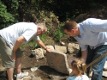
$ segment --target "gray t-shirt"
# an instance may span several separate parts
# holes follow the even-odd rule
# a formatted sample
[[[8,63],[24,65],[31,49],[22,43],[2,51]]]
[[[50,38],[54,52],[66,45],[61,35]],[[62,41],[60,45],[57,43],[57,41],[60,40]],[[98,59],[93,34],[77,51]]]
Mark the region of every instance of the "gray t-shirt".
[[[8,43],[10,44],[8,45],[12,44],[10,45],[14,45],[18,37],[23,36],[25,38],[26,42],[27,42],[32,39],[40,40],[38,39],[40,39],[39,36],[36,36],[37,30],[37,25],[31,22],[19,22],[17,23],[16,23],[12,25],[11,25],[8,27],[4,28],[0,30],[0,34],[7,42]]]

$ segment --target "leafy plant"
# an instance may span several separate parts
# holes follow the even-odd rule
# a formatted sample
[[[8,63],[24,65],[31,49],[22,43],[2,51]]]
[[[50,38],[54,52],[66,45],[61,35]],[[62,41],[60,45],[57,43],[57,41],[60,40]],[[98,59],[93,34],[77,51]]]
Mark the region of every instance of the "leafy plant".
[[[8,13],[6,8],[7,8],[0,0],[0,24],[1,28],[2,28],[11,23],[14,22],[14,18],[12,14]]]
[[[61,26],[64,24],[60,24],[56,30],[54,34],[54,39],[56,42],[60,42],[62,37],[64,36],[64,32],[62,31]]]

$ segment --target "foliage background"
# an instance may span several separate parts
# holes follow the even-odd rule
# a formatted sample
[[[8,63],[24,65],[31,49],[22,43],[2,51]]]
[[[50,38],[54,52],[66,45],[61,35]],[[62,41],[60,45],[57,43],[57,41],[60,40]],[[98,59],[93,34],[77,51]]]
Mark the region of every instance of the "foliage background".
[[[106,0],[0,0],[0,29],[1,29],[10,25],[17,22],[24,21],[28,21],[29,19],[33,19],[29,16],[31,16],[35,17],[36,23],[41,22],[45,22],[47,27],[48,27],[48,32],[40,37],[43,39],[41,40],[46,41],[47,36],[48,37],[53,37],[51,38],[57,42],[60,42],[65,35],[64,34],[61,30],[60,27],[63,26],[64,22],[68,19],[74,19],[78,22],[79,22],[89,17],[93,17],[105,19],[107,18],[107,11],[106,4],[107,6]]]

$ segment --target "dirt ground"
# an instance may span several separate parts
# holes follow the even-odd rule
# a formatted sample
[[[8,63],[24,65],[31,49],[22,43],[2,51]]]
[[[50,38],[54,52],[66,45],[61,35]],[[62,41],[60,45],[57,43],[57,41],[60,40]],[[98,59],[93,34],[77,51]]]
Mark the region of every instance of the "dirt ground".
[[[39,77],[43,80],[66,80],[66,76],[68,75],[65,74],[61,74],[63,73],[58,72],[55,70],[51,68],[47,65],[47,61],[46,58],[44,58],[40,60],[37,61],[35,57],[32,57],[30,53],[31,53],[29,48],[25,48],[27,49],[25,50],[22,58],[22,71],[26,72],[26,71],[30,73],[28,74],[31,74],[36,77]],[[0,71],[0,80],[7,80],[6,71]],[[31,71],[32,66],[33,67],[39,67],[37,68],[39,69],[34,72]],[[1,67],[1,62],[0,65]]]
[[[24,50],[24,54],[22,60],[22,71],[26,71],[30,73],[28,74],[31,74],[36,77],[40,77],[41,79],[42,80],[67,80],[65,79],[69,76],[68,75],[60,73],[61,72],[58,72],[55,70],[49,67],[48,67],[46,58],[42,59],[37,61],[35,57],[31,56],[30,53],[31,53],[29,48],[27,48]],[[6,75],[6,72],[5,71],[1,71],[0,74],[0,80],[7,80],[6,77],[7,79]],[[32,66],[33,67],[39,67],[37,68],[39,69],[34,72],[31,71]],[[68,56],[68,60],[69,62],[72,56],[73,55],[71,55]],[[107,80],[107,78],[103,78],[103,80]],[[35,78],[34,80],[36,80]]]
[[[65,79],[69,76],[68,75],[60,73],[61,72],[58,72],[55,70],[49,67],[48,67],[47,63],[46,58],[42,59],[37,61],[36,58],[31,56],[30,54],[30,50],[28,49],[27,48],[24,52],[24,54],[22,60],[22,71],[26,71],[30,73],[28,74],[33,74],[33,76],[38,77],[39,77],[43,80],[67,80]],[[1,71],[0,74],[0,80],[7,80],[6,77],[6,72],[5,71]],[[32,66],[33,67],[39,67],[37,68],[39,69],[34,72],[31,71]],[[71,57],[73,57],[69,55],[68,59],[69,61]],[[107,78],[102,79],[105,80],[107,80]]]

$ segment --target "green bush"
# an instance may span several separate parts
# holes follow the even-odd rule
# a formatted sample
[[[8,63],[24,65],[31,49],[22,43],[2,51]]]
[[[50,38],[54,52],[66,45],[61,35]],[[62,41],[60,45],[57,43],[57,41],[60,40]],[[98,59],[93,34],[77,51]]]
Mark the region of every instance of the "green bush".
[[[1,27],[0,28],[2,28],[13,22],[14,22],[14,16],[13,18],[12,14],[8,13],[6,8],[7,8],[1,1],[0,3],[0,25]]]
[[[61,29],[62,25],[63,26],[63,22],[61,25],[60,23],[54,34],[54,39],[56,42],[60,42],[62,38],[63,36],[64,38],[64,34],[62,30]]]

